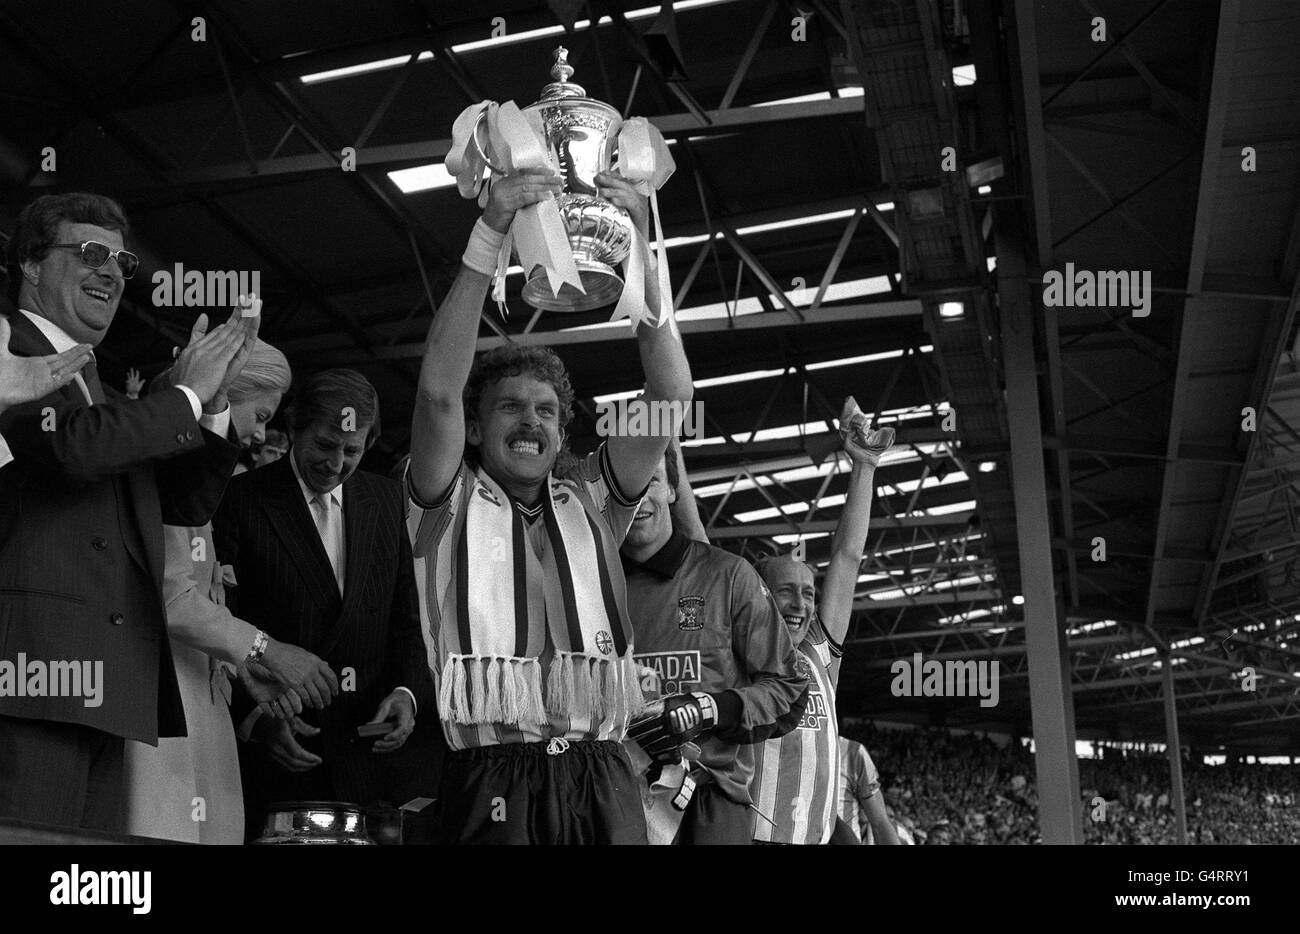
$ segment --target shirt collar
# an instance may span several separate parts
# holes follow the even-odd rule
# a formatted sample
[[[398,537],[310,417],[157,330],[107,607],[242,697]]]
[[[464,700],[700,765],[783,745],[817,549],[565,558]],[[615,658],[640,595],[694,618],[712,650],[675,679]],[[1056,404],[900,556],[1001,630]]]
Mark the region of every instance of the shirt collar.
[[[625,573],[637,569],[642,569],[665,579],[672,579],[677,573],[685,559],[691,541],[679,531],[674,530],[670,537],[660,549],[643,562],[637,562],[621,552],[621,558]]]
[[[56,353],[61,353],[77,345],[76,341],[72,338],[58,325],[46,318],[25,309],[18,310],[27,317],[43,334],[53,347]]]
[[[297,462],[292,453],[292,444],[289,451],[283,456],[289,460],[294,475],[306,501],[310,504],[318,494],[306,484],[301,476]],[[343,484],[341,484],[329,491],[326,495],[332,507],[342,507]]]

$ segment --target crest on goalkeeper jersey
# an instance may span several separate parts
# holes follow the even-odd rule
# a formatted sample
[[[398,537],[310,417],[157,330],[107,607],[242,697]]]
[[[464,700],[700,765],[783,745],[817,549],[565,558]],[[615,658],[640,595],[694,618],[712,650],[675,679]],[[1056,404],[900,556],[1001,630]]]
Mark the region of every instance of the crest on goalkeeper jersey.
[[[684,631],[691,631],[703,629],[702,611],[705,603],[703,596],[695,595],[688,595],[678,599],[678,628]]]

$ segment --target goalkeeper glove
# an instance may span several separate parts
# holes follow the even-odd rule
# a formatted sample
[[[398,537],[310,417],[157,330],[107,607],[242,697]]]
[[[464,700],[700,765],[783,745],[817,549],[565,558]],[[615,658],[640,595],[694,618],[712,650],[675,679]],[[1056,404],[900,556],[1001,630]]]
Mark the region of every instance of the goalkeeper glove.
[[[702,692],[687,694],[674,694],[664,699],[662,712],[650,714],[635,721],[629,726],[628,736],[639,744],[647,754],[659,762],[665,758],[674,761],[678,758],[680,747],[714,728],[718,723],[718,708],[713,696]]]

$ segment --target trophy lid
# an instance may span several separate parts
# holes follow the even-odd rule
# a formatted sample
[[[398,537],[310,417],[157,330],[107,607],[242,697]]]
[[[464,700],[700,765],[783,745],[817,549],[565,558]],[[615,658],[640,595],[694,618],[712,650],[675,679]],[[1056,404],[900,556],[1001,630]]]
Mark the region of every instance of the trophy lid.
[[[578,84],[569,81],[574,72],[573,68],[567,61],[568,50],[564,46],[559,46],[554,50],[555,62],[551,70],[551,75],[555,80],[543,88],[540,101],[550,101],[567,98],[586,98],[585,88]]]

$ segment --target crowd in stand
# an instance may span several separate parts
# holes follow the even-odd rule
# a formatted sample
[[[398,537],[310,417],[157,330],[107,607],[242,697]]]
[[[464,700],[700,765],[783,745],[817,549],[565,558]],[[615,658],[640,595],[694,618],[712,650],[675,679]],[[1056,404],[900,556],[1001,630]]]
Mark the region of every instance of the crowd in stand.
[[[1030,844],[1040,842],[1033,756],[1020,742],[1001,745],[981,735],[950,733],[941,729],[883,729],[868,725],[846,726],[843,734],[866,745],[879,771],[888,810],[903,835],[909,835],[919,844]],[[1245,764],[1209,765],[1183,760],[1189,844],[1300,844],[1300,766]],[[1169,765],[1164,755],[1107,749],[1103,758],[1079,759],[1084,838],[1087,844],[1175,844],[1175,819],[1169,788]]]

